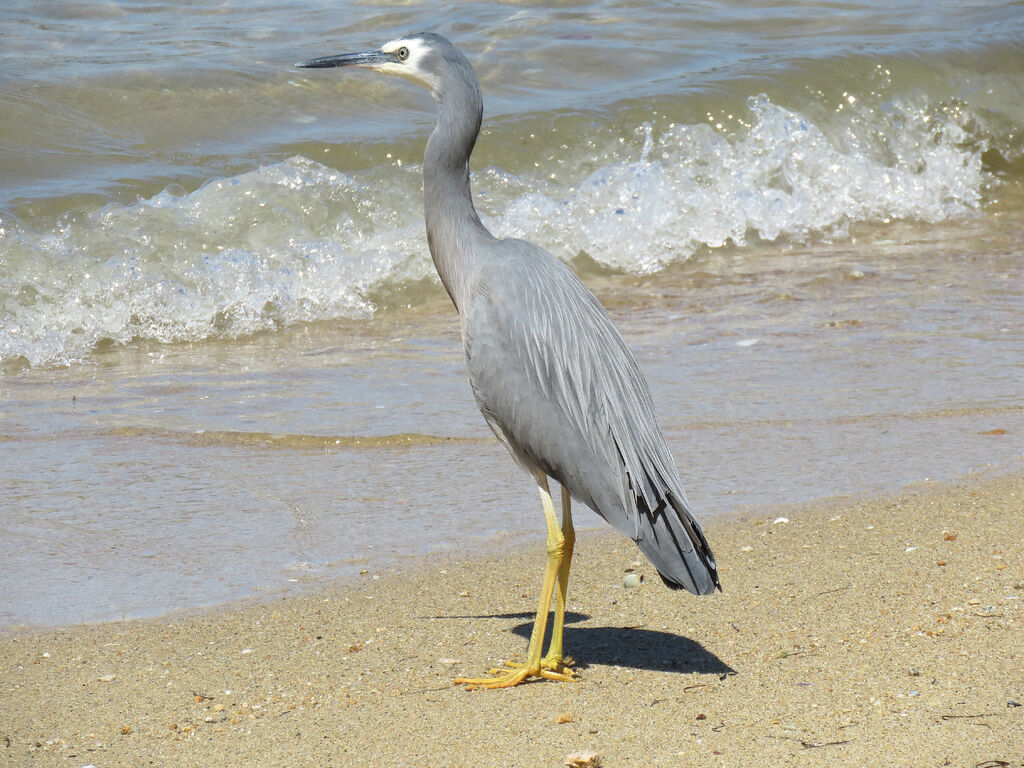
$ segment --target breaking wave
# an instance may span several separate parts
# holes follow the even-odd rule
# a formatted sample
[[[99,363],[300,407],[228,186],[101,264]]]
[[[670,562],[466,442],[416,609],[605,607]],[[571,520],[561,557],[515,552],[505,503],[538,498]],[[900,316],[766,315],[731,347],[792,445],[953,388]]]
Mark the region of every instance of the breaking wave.
[[[349,174],[298,156],[232,177],[211,181],[190,193],[174,184],[152,198],[64,216],[45,232],[11,221],[0,221],[0,361],[22,360],[33,366],[66,365],[86,357],[100,342],[126,343],[135,339],[175,342],[237,337],[300,323],[371,316],[381,296],[434,277],[423,232],[420,167],[395,164]],[[531,177],[492,167],[475,174],[474,186],[484,220],[498,235],[530,238],[565,259],[584,252],[607,269],[652,273],[706,249],[758,240],[843,238],[852,224],[900,219],[941,222],[978,209],[995,179],[982,162],[993,136],[983,117],[955,103],[934,104],[921,95],[861,105],[851,96],[829,113],[789,110],[760,94],[729,120],[681,124],[653,120],[619,130],[620,140],[604,150],[599,166],[576,178]]]

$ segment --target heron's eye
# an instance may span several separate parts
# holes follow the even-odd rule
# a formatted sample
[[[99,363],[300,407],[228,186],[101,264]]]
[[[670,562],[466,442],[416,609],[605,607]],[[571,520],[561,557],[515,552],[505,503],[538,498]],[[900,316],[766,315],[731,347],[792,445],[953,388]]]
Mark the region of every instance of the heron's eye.
[[[400,47],[395,53],[399,61],[406,61],[409,57],[410,53],[408,47]]]

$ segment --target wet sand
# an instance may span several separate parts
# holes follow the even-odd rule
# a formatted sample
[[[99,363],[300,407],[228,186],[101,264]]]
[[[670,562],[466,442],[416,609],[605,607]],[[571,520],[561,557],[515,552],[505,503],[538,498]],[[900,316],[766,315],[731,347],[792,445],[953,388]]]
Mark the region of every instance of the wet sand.
[[[468,692],[450,683],[457,674],[474,674],[524,648],[544,554],[540,520],[535,545],[514,554],[468,552],[465,559],[430,560],[404,572],[366,573],[359,583],[265,604],[222,609],[195,616],[96,625],[1,636],[0,751],[6,765],[351,766],[559,766],[573,751],[597,751],[604,766],[755,765],[1019,765],[1024,755],[1024,473],[909,489],[899,496],[748,513],[707,526],[721,567],[724,593],[701,599],[667,590],[629,542],[605,532],[585,532],[577,542],[566,647],[579,661],[579,683],[533,683],[510,690]],[[623,576],[633,567],[646,578],[637,589],[623,588]]]

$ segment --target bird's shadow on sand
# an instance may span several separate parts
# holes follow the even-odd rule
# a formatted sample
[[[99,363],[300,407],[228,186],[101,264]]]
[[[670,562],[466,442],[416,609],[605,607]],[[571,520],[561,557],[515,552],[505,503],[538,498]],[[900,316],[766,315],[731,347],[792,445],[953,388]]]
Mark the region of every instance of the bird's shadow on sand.
[[[731,667],[694,640],[666,631],[654,630],[642,627],[616,627],[612,626],[582,627],[570,626],[590,619],[589,615],[568,611],[565,617],[564,642],[566,653],[574,659],[574,667],[583,669],[595,665],[619,666],[643,670],[725,675],[737,673]],[[528,619],[513,628],[511,632],[528,640],[533,629],[533,614],[517,613],[513,614],[491,614],[474,618],[506,619]]]

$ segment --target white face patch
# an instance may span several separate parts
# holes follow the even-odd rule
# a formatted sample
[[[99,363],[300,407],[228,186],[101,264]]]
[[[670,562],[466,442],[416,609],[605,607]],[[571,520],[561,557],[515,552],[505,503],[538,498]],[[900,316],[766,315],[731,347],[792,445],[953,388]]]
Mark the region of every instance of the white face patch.
[[[424,69],[422,64],[429,50],[429,44],[420,39],[415,38],[392,40],[382,46],[381,50],[386,53],[395,53],[404,48],[408,51],[408,57],[403,61],[385,63],[376,67],[379,71],[404,77],[420,84],[425,85],[432,91],[436,90],[440,85],[440,80],[435,74]]]

